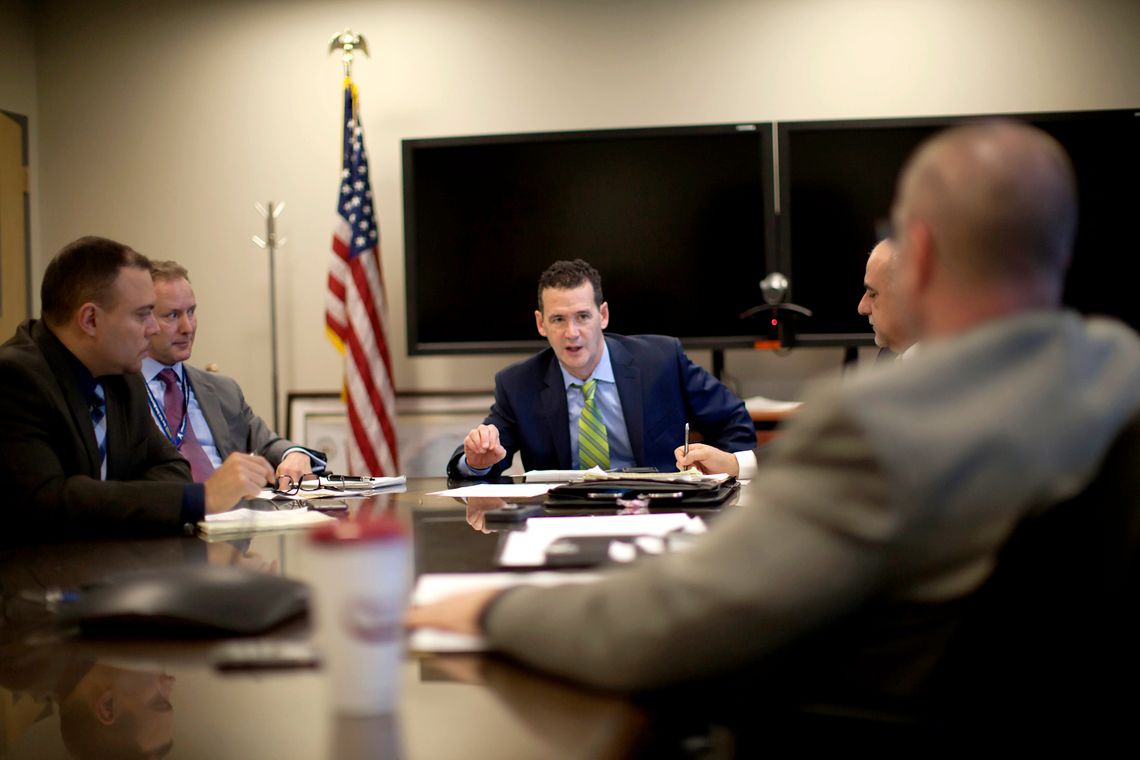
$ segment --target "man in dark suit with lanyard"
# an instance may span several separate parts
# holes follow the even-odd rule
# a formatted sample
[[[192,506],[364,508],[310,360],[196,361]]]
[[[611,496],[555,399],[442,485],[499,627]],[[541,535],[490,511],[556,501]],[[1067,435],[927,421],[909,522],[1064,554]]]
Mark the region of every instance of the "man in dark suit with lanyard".
[[[48,265],[41,288],[42,319],[25,321],[0,350],[0,478],[9,489],[5,536],[18,542],[43,535],[93,534],[129,530],[191,530],[205,514],[228,510],[241,498],[255,495],[274,475],[264,458],[246,455],[224,464],[205,484],[192,484],[188,464],[151,422],[139,369],[151,336],[158,330],[154,312],[155,293],[148,259],[119,242],[87,236],[67,245]]]
[[[265,458],[275,468],[277,477],[297,482],[302,476],[325,469],[327,455],[294,444],[273,432],[249,407],[237,382],[224,375],[206,372],[186,364],[191,355],[197,330],[197,303],[187,270],[174,261],[152,262],[151,273],[155,283],[158,332],[150,337],[150,348],[142,366],[151,414],[159,428],[190,462],[194,481],[204,482],[232,452],[255,453]]]

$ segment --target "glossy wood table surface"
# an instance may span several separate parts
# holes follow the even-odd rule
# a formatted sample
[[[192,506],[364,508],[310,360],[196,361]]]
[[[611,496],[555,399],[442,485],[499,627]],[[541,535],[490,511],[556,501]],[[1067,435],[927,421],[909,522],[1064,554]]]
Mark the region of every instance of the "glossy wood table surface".
[[[94,668],[117,684],[116,724],[136,747],[182,758],[394,758],[442,760],[449,758],[589,758],[630,756],[643,741],[647,715],[631,701],[574,688],[493,659],[470,656],[408,658],[403,667],[400,701],[394,715],[368,719],[337,718],[329,708],[329,686],[320,668],[222,672],[212,664],[225,641],[129,641],[87,642],[58,636],[42,600],[55,589],[71,590],[118,573],[153,567],[199,563],[234,563],[307,582],[310,554],[303,533],[258,534],[243,540],[207,542],[198,537],[119,540],[24,547],[0,551],[0,589],[3,605],[0,632],[0,758],[71,758],[63,733],[82,752],[112,733],[98,719],[112,717],[106,705],[85,703],[69,685]],[[478,511],[449,498],[424,495],[447,485],[441,478],[410,481],[407,492],[360,499],[351,505],[352,519],[364,513],[389,513],[412,530],[414,573],[490,569],[499,536],[479,530]],[[296,620],[265,638],[274,642],[308,642],[308,623]]]

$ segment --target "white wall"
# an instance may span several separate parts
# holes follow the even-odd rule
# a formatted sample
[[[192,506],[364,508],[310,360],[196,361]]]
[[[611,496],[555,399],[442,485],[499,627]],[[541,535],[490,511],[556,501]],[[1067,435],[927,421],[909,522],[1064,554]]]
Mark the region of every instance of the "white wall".
[[[1132,107],[1140,104],[1140,3],[1130,0],[808,0],[733,1],[451,0],[134,2],[44,0],[37,11],[41,229],[35,278],[57,248],[80,234],[97,233],[122,239],[150,256],[179,259],[191,269],[200,303],[201,333],[194,359],[217,362],[241,381],[252,404],[268,416],[270,394],[266,264],[248,237],[264,230],[253,201],[286,201],[280,230],[290,238],[279,266],[283,389],[335,389],[341,376],[338,358],[323,336],[323,289],[339,165],[340,63],[326,54],[327,39],[346,25],[366,35],[373,55],[356,65],[379,214],[399,389],[490,388],[494,371],[512,357],[408,358],[405,351],[400,140],[409,137],[720,122]],[[783,357],[731,351],[728,366],[746,394],[793,395],[806,375],[839,366],[838,351],[816,349]],[[726,273],[708,271],[707,286]],[[0,61],[15,57],[5,44]]]

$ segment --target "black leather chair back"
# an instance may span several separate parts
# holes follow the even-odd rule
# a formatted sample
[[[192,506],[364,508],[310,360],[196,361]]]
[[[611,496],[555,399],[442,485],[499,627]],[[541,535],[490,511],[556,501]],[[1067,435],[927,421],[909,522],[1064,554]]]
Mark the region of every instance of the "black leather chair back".
[[[931,682],[935,719],[954,735],[999,733],[1010,736],[1031,732],[1038,740],[1075,735],[1093,728],[1094,736],[1125,727],[1124,717],[1140,709],[1138,614],[1140,607],[1140,421],[1138,417],[1117,437],[1097,476],[1081,495],[1021,522],[1001,552],[994,574],[968,602],[961,621]]]

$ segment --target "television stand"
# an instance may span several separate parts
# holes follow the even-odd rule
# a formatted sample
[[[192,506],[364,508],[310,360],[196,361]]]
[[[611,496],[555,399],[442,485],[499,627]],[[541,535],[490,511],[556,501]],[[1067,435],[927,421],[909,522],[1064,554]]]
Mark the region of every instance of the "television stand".
[[[725,363],[724,348],[714,348],[712,351],[712,374],[717,380],[723,382],[723,378]]]

